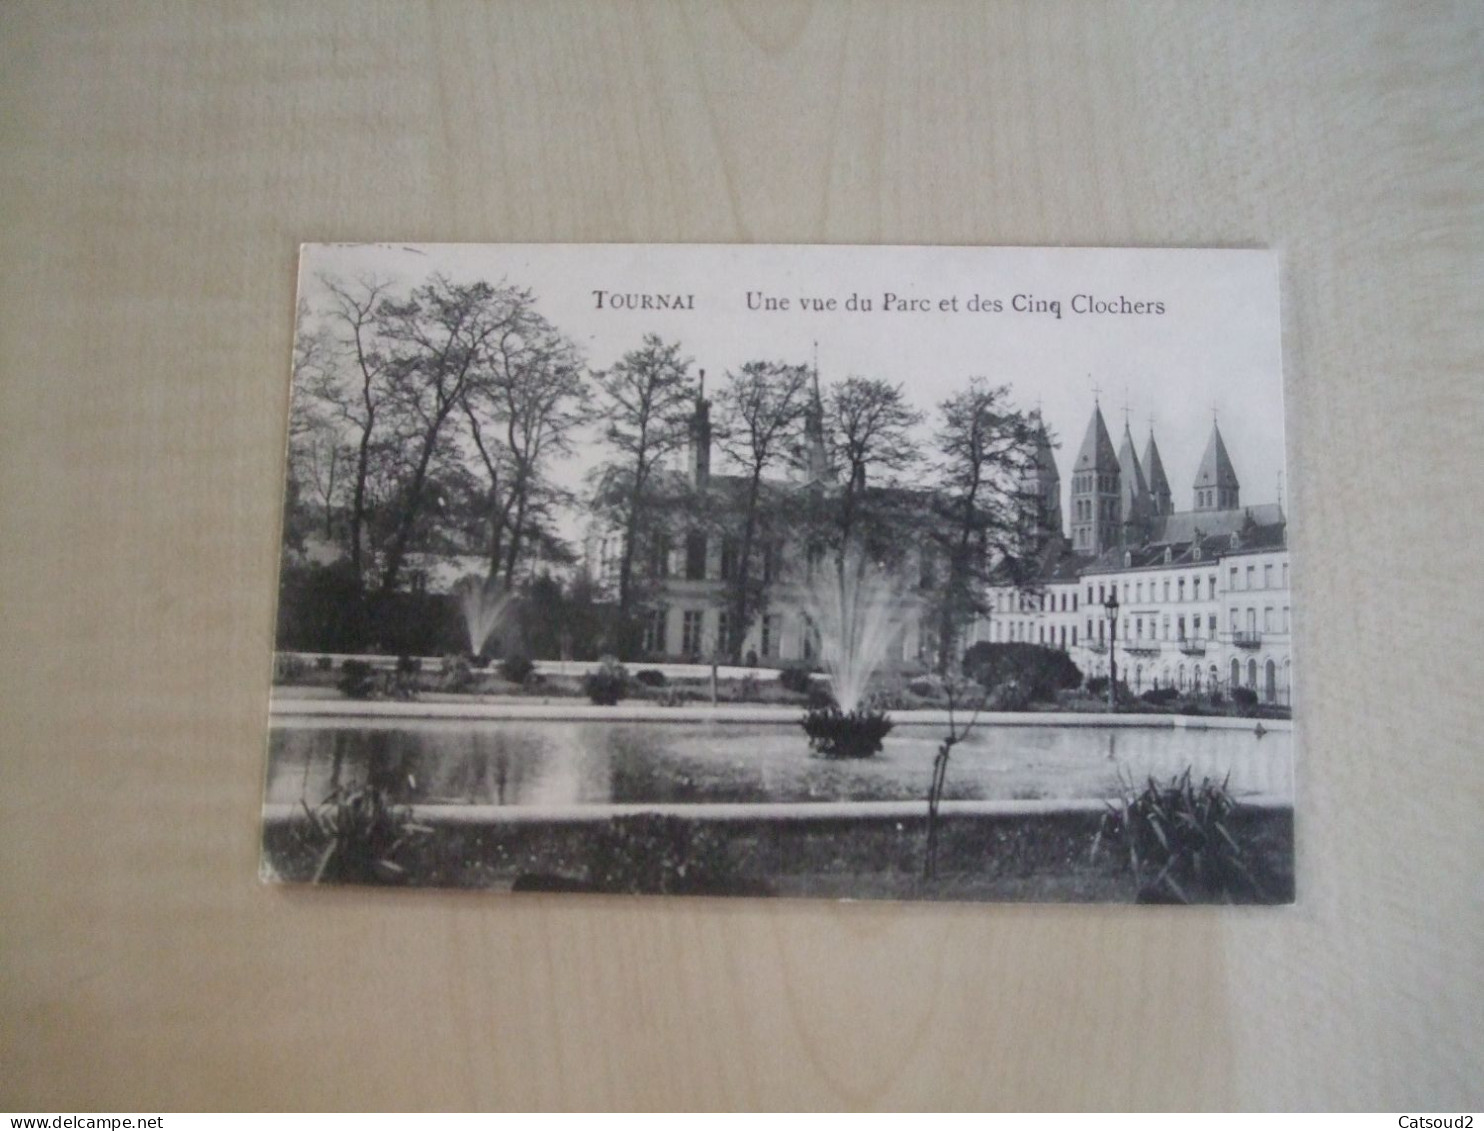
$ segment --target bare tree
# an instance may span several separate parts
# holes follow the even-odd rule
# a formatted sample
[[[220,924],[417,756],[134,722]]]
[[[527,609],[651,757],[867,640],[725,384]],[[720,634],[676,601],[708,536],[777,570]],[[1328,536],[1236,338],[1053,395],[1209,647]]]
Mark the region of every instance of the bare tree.
[[[317,402],[325,408],[320,420],[328,430],[338,424],[351,455],[347,540],[353,575],[359,585],[364,578],[366,529],[372,504],[370,491],[377,451],[377,437],[386,403],[393,392],[392,362],[378,340],[377,315],[390,286],[370,276],[348,283],[323,277],[321,281],[331,295],[325,331],[328,335],[323,363],[307,368],[306,407]],[[338,446],[335,437],[324,441],[332,450]]]
[[[489,354],[529,300],[527,292],[504,286],[497,288],[487,283],[457,284],[440,275],[414,290],[406,301],[384,300],[376,310],[376,325],[389,354],[395,389],[393,429],[397,443],[401,475],[387,525],[388,541],[381,571],[380,586],[383,591],[395,590],[399,573],[427,498],[428,473],[449,417],[461,406],[467,391]]]
[[[571,452],[574,432],[588,417],[589,396],[577,347],[534,310],[529,294],[522,293],[522,301],[488,350],[488,361],[463,393],[461,404],[470,440],[486,479],[489,529],[488,544],[489,576],[492,580],[503,572],[506,587],[513,585],[519,564],[531,545],[551,537],[548,511],[565,496],[546,477],[551,459]]]
[[[937,625],[937,667],[940,674],[949,675],[964,626],[982,611],[992,571],[1020,580],[1030,571],[1035,547],[1026,537],[1025,511],[1030,502],[1023,484],[1036,459],[1036,421],[1009,406],[1009,386],[992,386],[983,378],[973,378],[966,389],[939,404],[932,475],[934,485],[932,513],[925,542],[935,551],[937,571],[929,586],[934,602]]]
[[[901,387],[881,379],[852,377],[830,388],[825,405],[825,431],[832,462],[846,477],[831,515],[840,552],[860,534],[863,522],[885,519],[892,509],[890,495],[868,493],[868,476],[874,477],[880,487],[897,487],[918,461],[918,449],[911,432],[921,421],[921,415],[907,404]]]
[[[754,571],[753,560],[759,533],[760,508],[765,472],[795,448],[806,410],[811,371],[807,366],[755,361],[730,374],[719,396],[718,447],[743,472],[744,484],[740,516],[726,516],[741,521],[739,544],[730,582],[730,639],[727,646],[734,659],[739,658],[746,632],[763,606],[765,591],[762,582],[767,570]]]
[[[625,620],[631,612],[635,599],[634,564],[640,536],[648,533],[657,470],[665,457],[684,446],[693,390],[689,376],[690,359],[682,357],[679,343],[664,343],[657,335],[646,335],[641,346],[606,370],[593,374],[602,396],[601,414],[606,420],[603,436],[616,457],[598,469],[595,496],[597,507],[608,512],[623,533],[619,578],[619,614]]]

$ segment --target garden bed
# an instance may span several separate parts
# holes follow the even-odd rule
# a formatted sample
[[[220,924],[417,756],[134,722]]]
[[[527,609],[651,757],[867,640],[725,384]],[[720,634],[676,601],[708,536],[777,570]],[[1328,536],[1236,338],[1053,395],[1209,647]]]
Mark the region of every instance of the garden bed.
[[[1114,852],[1091,853],[1102,817],[1094,810],[1051,813],[944,814],[936,881],[921,878],[927,818],[826,817],[716,820],[650,815],[612,819],[560,820],[542,823],[432,824],[427,833],[412,837],[402,851],[400,879],[414,885],[480,889],[949,900],[1135,902],[1141,895],[1136,879]],[[1260,886],[1260,895],[1243,902],[1286,903],[1294,899],[1292,809],[1244,807],[1231,816],[1230,825]],[[309,882],[321,855],[305,820],[268,821],[264,830],[264,875],[284,882]]]

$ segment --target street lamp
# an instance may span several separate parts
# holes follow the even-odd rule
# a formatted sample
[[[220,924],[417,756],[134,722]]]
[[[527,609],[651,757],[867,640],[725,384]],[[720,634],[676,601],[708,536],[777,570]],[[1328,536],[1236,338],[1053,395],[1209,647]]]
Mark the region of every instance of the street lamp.
[[[1117,676],[1116,655],[1117,621],[1119,606],[1116,583],[1110,586],[1109,593],[1104,603],[1104,609],[1109,625],[1109,650],[1110,674],[1108,690],[1109,713],[1116,712],[1116,692]]]

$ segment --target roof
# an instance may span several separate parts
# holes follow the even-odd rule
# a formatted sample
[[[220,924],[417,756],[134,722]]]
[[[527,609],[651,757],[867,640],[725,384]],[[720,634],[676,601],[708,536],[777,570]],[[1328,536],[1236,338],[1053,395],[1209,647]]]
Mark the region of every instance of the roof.
[[[1118,459],[1099,407],[1095,405],[1094,411],[1088,425],[1074,468],[1078,472],[1094,471],[1099,472],[1118,471]]]
[[[1248,507],[1220,510],[1178,512],[1155,519],[1149,542],[1155,546],[1192,542],[1198,529],[1203,536],[1215,536],[1227,538],[1234,532],[1242,533],[1250,514],[1253,525],[1259,528],[1283,527],[1287,524],[1281,508],[1278,504],[1261,504]]]
[[[1212,487],[1238,488],[1238,480],[1217,425],[1213,422],[1212,432],[1206,449],[1198,469],[1194,484],[1196,489]]]

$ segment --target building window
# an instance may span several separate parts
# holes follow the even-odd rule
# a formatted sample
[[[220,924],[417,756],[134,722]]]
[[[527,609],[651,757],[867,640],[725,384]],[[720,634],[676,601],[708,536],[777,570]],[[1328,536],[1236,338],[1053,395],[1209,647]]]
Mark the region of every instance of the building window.
[[[1284,607],[1282,613],[1282,631],[1287,634],[1290,630],[1290,607]]]
[[[1072,611],[1078,611],[1078,594],[1074,591],[1072,594]]]
[[[1208,599],[1214,600],[1217,596],[1217,575],[1214,573],[1208,576]]]
[[[1086,603],[1091,604],[1093,601],[1093,592],[1092,587],[1089,583],[1087,587]]]
[[[736,577],[738,570],[738,555],[736,541],[730,537],[724,537],[721,544],[720,559],[720,579],[725,580],[731,580]]]
[[[1163,580],[1163,598],[1164,602],[1169,603],[1171,596],[1171,590],[1169,578]]]
[[[1264,565],[1263,570],[1263,587],[1270,590],[1273,586],[1273,565],[1269,563]]]
[[[1237,566],[1233,566],[1230,570],[1230,591],[1235,592],[1238,588],[1239,571]]]
[[[765,583],[769,583],[780,577],[783,571],[782,552],[782,545],[779,541],[765,541],[762,548],[763,560],[763,579]]]
[[[760,654],[765,658],[771,658],[777,655],[780,635],[780,614],[771,614],[763,617],[761,621]]]
[[[1074,625],[1071,630],[1071,645],[1076,648],[1077,645],[1077,630]]]
[[[670,538],[664,534],[658,534],[651,545],[650,568],[650,573],[653,578],[661,579],[669,577],[670,569]]]
[[[730,655],[731,649],[730,614],[726,611],[719,611],[717,618],[716,645],[716,655]]]
[[[811,617],[806,613],[803,618],[804,630],[802,647],[803,659],[807,661],[812,661],[818,653],[818,632]]]
[[[1170,639],[1170,634],[1171,622],[1170,617],[1167,613],[1163,618],[1162,626],[1163,630],[1163,639],[1168,640]]]
[[[1281,568],[1281,579],[1282,587],[1286,590],[1289,586],[1289,579],[1288,572],[1289,568],[1288,563],[1284,562]]]
[[[702,652],[702,640],[703,612],[698,610],[685,610],[683,614],[681,652],[688,657],[699,656]]]
[[[1186,640],[1186,619],[1183,615],[1178,617],[1177,627],[1178,639],[1182,641]],[[1182,687],[1183,685],[1183,673],[1182,675]]]
[[[663,654],[667,649],[667,611],[664,607],[650,611],[645,621],[643,648],[648,654]]]
[[[1246,571],[1246,586],[1248,590],[1254,589],[1256,585],[1255,577],[1256,571],[1254,565],[1248,565]]]
[[[1185,579],[1181,578],[1177,584],[1177,598],[1179,602],[1184,602],[1186,598],[1185,591]]]
[[[704,580],[706,576],[706,562],[707,540],[704,532],[692,531],[686,535],[685,552],[685,576],[687,580]]]
[[[1271,632],[1275,630],[1274,619],[1274,609],[1271,607],[1265,607],[1263,613],[1263,632]]]
[[[1218,621],[1217,614],[1213,613],[1209,615],[1208,624],[1208,635],[1214,640],[1217,634],[1218,628]]]

